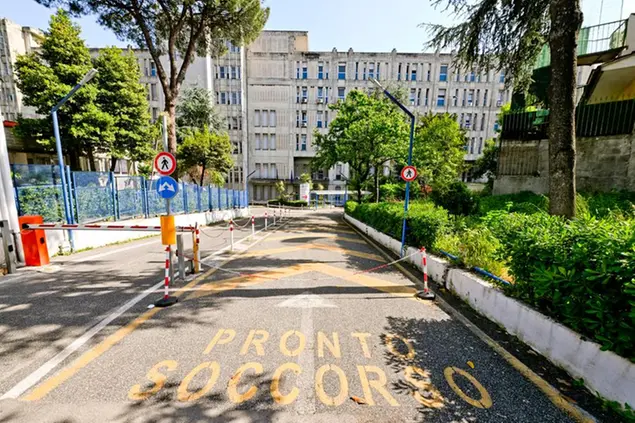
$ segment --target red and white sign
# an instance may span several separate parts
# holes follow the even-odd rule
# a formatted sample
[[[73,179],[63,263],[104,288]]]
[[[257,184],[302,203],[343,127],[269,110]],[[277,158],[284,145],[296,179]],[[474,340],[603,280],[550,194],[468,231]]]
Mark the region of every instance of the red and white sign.
[[[402,169],[401,173],[401,177],[404,181],[408,182],[412,182],[417,176],[417,171],[415,167],[413,166],[406,166]]]
[[[156,155],[154,162],[154,166],[156,170],[160,175],[167,176],[173,173],[176,169],[176,158],[171,153],[167,152],[161,152]]]

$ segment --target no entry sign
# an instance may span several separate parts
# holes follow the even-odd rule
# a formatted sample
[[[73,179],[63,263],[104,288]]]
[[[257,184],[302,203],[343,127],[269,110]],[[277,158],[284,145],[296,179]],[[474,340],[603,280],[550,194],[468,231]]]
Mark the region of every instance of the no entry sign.
[[[176,168],[176,161],[175,156],[168,152],[161,152],[156,155],[154,162],[154,166],[157,172],[162,175],[165,176],[172,174]]]
[[[417,176],[417,171],[415,167],[413,166],[406,166],[402,169],[401,173],[401,177],[404,181],[408,182],[412,182]]]

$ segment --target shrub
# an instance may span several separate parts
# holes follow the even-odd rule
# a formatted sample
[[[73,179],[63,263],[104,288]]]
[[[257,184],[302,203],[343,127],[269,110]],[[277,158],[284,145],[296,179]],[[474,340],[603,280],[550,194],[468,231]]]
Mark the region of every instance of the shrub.
[[[635,216],[635,192],[619,191],[615,191],[617,192],[589,194],[582,194],[587,201],[589,210],[592,215],[598,217],[602,217],[610,215],[612,213],[620,213],[630,217]]]
[[[385,184],[380,186],[380,198],[385,201],[389,201],[402,200],[405,198],[405,185],[394,183],[396,184]]]
[[[444,191],[432,191],[432,200],[438,205],[444,208],[449,212],[456,215],[469,215],[475,213],[478,209],[478,197],[469,190],[466,184],[460,181],[455,181]]]
[[[290,200],[279,199],[275,200],[270,200],[266,203],[269,205],[277,205],[290,206],[297,207],[306,206],[308,205],[307,201],[301,200]]]
[[[549,199],[545,196],[526,191],[514,194],[491,196],[481,196],[479,203],[479,214],[484,215],[494,210],[506,210],[510,212],[517,212],[529,214],[548,211],[549,205]]]

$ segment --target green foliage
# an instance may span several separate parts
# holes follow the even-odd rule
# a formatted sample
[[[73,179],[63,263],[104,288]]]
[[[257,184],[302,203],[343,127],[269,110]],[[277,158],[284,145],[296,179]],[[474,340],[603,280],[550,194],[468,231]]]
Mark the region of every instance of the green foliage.
[[[593,216],[600,217],[608,216],[614,213],[622,214],[629,217],[635,217],[635,192],[621,191],[614,191],[616,192],[605,193],[583,194],[581,195],[586,199],[589,211]]]
[[[136,45],[147,48],[156,66],[157,73],[166,99],[166,108],[171,124],[175,125],[175,108],[180,89],[189,66],[194,60],[196,55],[203,56],[209,53],[216,57],[226,52],[225,40],[231,41],[235,45],[247,45],[254,41],[264,27],[269,15],[269,8],[262,6],[260,1],[244,0],[221,1],[211,0],[150,0],[142,2],[135,0],[36,0],[41,4],[48,6],[62,6],[79,15],[96,15],[98,22],[113,31],[119,39],[132,41]],[[169,145],[171,153],[177,153],[176,131],[169,131]],[[166,56],[168,64],[164,65]]]
[[[532,193],[534,192],[525,191],[516,194],[512,194],[492,196],[482,196],[479,201],[479,213],[484,215],[494,210],[503,210],[511,212],[518,212],[528,214],[539,212],[547,212],[549,207],[549,200],[546,196]]]
[[[498,157],[500,148],[496,144],[495,139],[485,140],[485,145],[482,156],[479,157],[471,169],[472,176],[475,178],[479,178],[485,175],[488,179],[488,184],[493,185],[493,181],[497,174]]]
[[[280,181],[282,180],[276,182],[275,187],[279,197],[279,199],[284,200],[286,199],[286,187],[284,181]]]
[[[413,164],[417,169],[419,179],[437,191],[444,191],[456,180],[461,171],[464,164],[465,147],[466,141],[465,132],[460,127],[454,116],[446,113],[440,114],[430,113],[419,117],[419,121],[415,134],[413,145]],[[402,166],[406,164],[404,155],[401,159]]]
[[[210,91],[204,88],[199,87],[187,88],[181,95],[181,99],[177,107],[177,126],[179,130],[195,129],[196,128],[201,129],[207,127],[214,132],[222,132],[225,128],[224,119],[213,106],[214,102]]]
[[[19,118],[16,134],[23,139],[37,141],[45,147],[52,149],[54,145],[50,113],[52,108],[75,86],[92,67],[91,57],[88,50],[80,36],[80,28],[72,23],[68,15],[60,10],[51,19],[40,49],[35,52],[18,56],[15,65],[18,86],[23,95],[23,101],[25,105],[34,107],[43,118],[33,119]],[[98,91],[97,86],[93,80],[84,86],[57,112],[63,151],[71,156],[71,166],[76,167],[80,156],[95,152],[109,152],[114,138],[114,118],[103,111],[97,103]]]
[[[152,140],[157,138],[158,134],[149,123],[150,119],[145,89],[139,81],[140,73],[137,61],[132,51],[122,52],[119,48],[111,47],[100,50],[100,56],[94,60],[95,67],[99,72],[96,77],[98,88],[97,101],[103,111],[111,116],[114,124],[112,128],[114,140],[109,152],[114,159],[128,158],[137,161],[142,161],[150,159],[152,155]],[[111,171],[117,162],[113,161]]]
[[[210,174],[210,178],[215,182],[220,178],[224,180],[223,176],[231,169],[234,164],[231,154],[232,148],[228,134],[211,133],[206,127],[202,129],[195,129],[188,131],[181,144],[178,151],[178,159],[182,165],[179,169],[184,169],[190,173],[190,177],[194,175],[200,165],[200,184],[202,186],[206,171]]]
[[[296,207],[300,207],[305,206],[305,208],[308,204],[307,201],[301,200],[285,200],[279,199],[277,200],[270,200],[266,203],[269,205],[282,205]]]
[[[61,187],[47,186],[33,186],[29,187],[17,187],[17,199],[19,206],[20,215],[39,215],[43,216],[43,221],[49,223],[58,222],[62,222],[64,218],[62,192]]]
[[[432,191],[432,200],[438,205],[445,208],[451,213],[457,215],[469,215],[475,213],[478,208],[478,197],[469,190],[466,184],[460,181],[455,180],[443,191]]]
[[[402,112],[380,93],[368,94],[358,90],[352,90],[344,100],[328,107],[338,115],[330,124],[328,133],[324,134],[316,132],[314,136],[317,153],[311,164],[314,169],[329,168],[338,163],[347,163],[351,171],[349,186],[358,192],[359,198],[364,185],[370,180],[372,168],[381,169],[385,162],[404,158],[407,150],[408,142],[408,126]]]
[[[388,184],[384,184],[380,186],[380,198],[385,201],[392,201],[403,200],[405,197],[405,184],[393,183]]]
[[[305,183],[310,184],[312,183],[311,175],[308,173],[303,173],[300,175],[300,179],[301,183]]]

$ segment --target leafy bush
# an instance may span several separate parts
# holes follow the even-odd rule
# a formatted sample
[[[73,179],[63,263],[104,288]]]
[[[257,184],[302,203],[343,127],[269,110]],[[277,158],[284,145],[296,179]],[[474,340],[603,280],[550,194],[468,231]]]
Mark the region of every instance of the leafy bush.
[[[514,194],[491,196],[481,196],[479,203],[479,213],[484,215],[494,210],[505,210],[511,212],[517,212],[529,214],[548,211],[549,205],[549,199],[545,196],[526,191]]]
[[[270,200],[266,203],[269,205],[280,205],[298,207],[306,206],[308,205],[307,201],[301,200],[283,200],[277,199],[279,200]]]
[[[589,210],[592,215],[598,217],[602,217],[610,215],[613,212],[621,213],[627,216],[635,216],[635,192],[619,191],[615,191],[617,192],[589,194],[583,194],[583,196],[587,201]]]
[[[384,184],[380,186],[380,198],[385,201],[389,201],[402,200],[405,198],[405,184],[390,183],[392,184]]]
[[[460,181],[456,181],[451,183],[447,190],[441,191],[432,191],[432,200],[438,205],[444,208],[449,212],[456,215],[469,215],[475,213],[478,209],[478,197],[469,190],[466,184]]]

